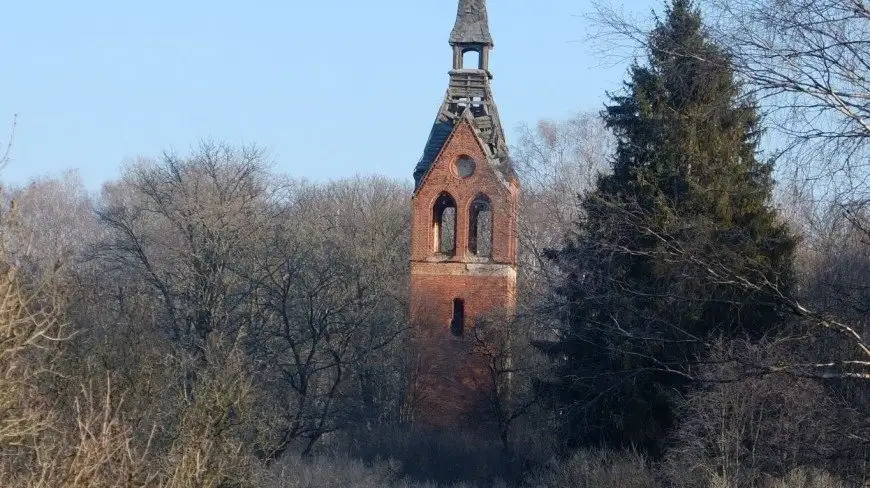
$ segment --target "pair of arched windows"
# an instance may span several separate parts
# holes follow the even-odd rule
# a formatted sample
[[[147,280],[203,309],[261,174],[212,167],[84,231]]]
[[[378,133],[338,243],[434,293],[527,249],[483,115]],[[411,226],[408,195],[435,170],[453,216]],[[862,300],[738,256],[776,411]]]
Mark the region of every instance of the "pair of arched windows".
[[[493,219],[491,202],[486,195],[480,194],[471,203],[468,214],[468,237],[467,248],[470,253],[479,257],[491,257],[492,251],[492,241]],[[433,224],[435,248],[435,252],[443,255],[452,256],[456,254],[457,207],[455,199],[448,192],[443,192],[436,200],[433,210]]]

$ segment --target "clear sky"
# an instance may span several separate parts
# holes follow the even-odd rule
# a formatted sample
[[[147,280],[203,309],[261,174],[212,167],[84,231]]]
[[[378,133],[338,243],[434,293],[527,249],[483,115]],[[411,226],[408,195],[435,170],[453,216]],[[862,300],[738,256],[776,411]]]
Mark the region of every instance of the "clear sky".
[[[457,0],[249,0],[161,0],[139,1],[97,0],[0,0],[0,127],[5,129],[15,113],[19,114],[12,162],[1,177],[8,183],[21,184],[36,176],[77,168],[90,189],[117,175],[121,163],[139,156],[158,156],[164,148],[186,153],[201,138],[238,143],[254,142],[268,149],[279,171],[317,181],[372,172],[410,180],[447,84],[452,53],[446,41],[455,19]],[[625,74],[625,64],[613,66],[588,42],[590,0],[489,0],[490,27],[497,46],[491,58],[494,91],[510,144],[519,124],[545,118],[564,118],[577,111],[601,109],[605,91],[618,88]],[[628,0],[625,9],[644,13],[662,4],[657,0]]]

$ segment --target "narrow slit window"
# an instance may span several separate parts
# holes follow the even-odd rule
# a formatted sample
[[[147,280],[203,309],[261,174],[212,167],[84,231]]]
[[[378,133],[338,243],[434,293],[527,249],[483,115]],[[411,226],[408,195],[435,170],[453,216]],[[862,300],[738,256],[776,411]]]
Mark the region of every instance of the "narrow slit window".
[[[471,204],[469,219],[468,246],[470,252],[476,256],[489,258],[492,254],[492,235],[493,221],[492,207],[489,199],[484,195],[479,195]]]
[[[451,335],[458,337],[462,336],[464,332],[465,318],[464,301],[458,298],[453,300],[453,312],[450,327]]]
[[[456,242],[456,203],[452,196],[447,193],[442,193],[436,201],[433,210],[433,229],[435,248],[435,252],[446,255],[451,256],[455,254]]]

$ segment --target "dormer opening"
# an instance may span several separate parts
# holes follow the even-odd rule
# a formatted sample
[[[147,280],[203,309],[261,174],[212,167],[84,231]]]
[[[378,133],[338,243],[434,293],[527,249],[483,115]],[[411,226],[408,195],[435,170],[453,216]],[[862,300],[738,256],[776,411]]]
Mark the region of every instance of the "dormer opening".
[[[481,62],[481,54],[478,49],[474,48],[475,49],[469,49],[463,50],[462,55],[462,69],[483,69]]]
[[[490,46],[483,44],[476,43],[470,44],[462,43],[464,44],[457,44],[453,46],[453,69],[472,70],[488,70],[489,52]]]

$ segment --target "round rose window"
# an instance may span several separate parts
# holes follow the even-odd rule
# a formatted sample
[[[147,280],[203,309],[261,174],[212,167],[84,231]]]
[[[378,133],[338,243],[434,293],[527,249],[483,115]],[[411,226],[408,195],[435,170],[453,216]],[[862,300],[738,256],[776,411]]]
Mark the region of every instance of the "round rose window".
[[[466,156],[461,156],[455,164],[455,171],[457,176],[461,178],[466,178],[471,176],[474,174],[476,165],[474,160],[470,157]]]

